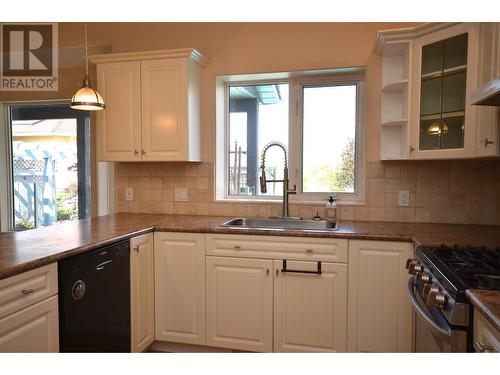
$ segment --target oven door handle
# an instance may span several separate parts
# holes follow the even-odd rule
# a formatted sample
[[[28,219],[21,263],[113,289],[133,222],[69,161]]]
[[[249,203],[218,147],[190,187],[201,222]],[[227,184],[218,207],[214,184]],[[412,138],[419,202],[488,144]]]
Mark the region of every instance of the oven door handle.
[[[452,334],[450,328],[446,329],[440,326],[436,323],[432,317],[427,314],[420,304],[415,294],[414,281],[413,277],[408,280],[408,292],[414,309],[416,313],[420,315],[420,316],[428,327],[433,331],[440,335],[445,337],[449,340]]]

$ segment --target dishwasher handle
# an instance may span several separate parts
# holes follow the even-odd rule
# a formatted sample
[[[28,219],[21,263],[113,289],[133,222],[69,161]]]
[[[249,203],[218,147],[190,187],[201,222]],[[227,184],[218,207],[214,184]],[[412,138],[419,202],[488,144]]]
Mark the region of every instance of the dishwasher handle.
[[[101,271],[105,269],[107,265],[111,263],[114,260],[108,260],[106,261],[105,261],[96,266],[96,271]]]

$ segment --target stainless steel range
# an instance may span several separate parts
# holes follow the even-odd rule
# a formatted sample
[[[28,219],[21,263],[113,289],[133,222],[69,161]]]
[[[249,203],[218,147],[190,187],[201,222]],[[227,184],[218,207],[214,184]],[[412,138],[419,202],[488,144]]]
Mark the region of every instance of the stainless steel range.
[[[416,314],[415,337],[415,352],[470,352],[474,351],[472,340],[473,321],[472,316],[473,310],[465,295],[466,289],[479,289],[500,290],[500,248],[493,249],[450,246],[427,247],[419,246],[416,250],[416,259],[408,259],[407,264],[408,271],[412,276],[409,280],[408,289],[411,301]]]

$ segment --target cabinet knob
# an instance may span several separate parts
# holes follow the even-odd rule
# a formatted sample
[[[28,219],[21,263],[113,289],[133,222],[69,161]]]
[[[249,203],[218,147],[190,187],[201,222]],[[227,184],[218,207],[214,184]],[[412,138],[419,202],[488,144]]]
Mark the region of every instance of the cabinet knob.
[[[234,249],[238,250],[242,248],[241,247],[240,245],[234,245]]]
[[[487,138],[485,138],[484,143],[484,147],[488,147],[489,144],[493,144],[494,142],[495,141],[491,141]]]
[[[138,253],[140,252],[140,249],[139,245],[136,246],[132,249]]]
[[[138,153],[138,152],[135,148],[134,151],[134,155],[136,155],[137,157]]]
[[[410,151],[411,152],[412,152],[416,149],[412,146],[411,145],[409,149]]]
[[[141,153],[142,155],[146,154],[146,151],[143,149],[141,149]]]

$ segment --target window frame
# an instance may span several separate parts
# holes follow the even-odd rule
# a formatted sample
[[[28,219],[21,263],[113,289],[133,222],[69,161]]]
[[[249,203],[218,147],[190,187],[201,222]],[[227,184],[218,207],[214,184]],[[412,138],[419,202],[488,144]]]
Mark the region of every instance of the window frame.
[[[365,149],[364,145],[365,123],[365,76],[363,68],[344,68],[325,71],[312,71],[296,73],[276,73],[235,76],[222,76],[216,77],[216,125],[215,200],[221,202],[261,203],[282,202],[282,196],[244,196],[230,195],[228,190],[229,172],[229,159],[228,155],[229,147],[229,87],[242,85],[277,84],[289,83],[289,91],[288,157],[290,186],[296,185],[297,194],[290,196],[290,204],[316,204],[325,202],[328,196],[334,194],[341,205],[356,205],[364,203],[364,159]],[[302,183],[303,127],[303,87],[318,86],[347,85],[355,84],[357,92],[356,99],[356,118],[355,141],[356,148],[355,161],[356,168],[355,183],[355,193],[304,193]]]
[[[1,117],[2,123],[4,130],[0,137],[0,141],[1,145],[0,150],[4,149],[3,157],[0,161],[0,175],[5,176],[6,184],[1,186],[0,193],[0,207],[2,207],[2,213],[0,219],[0,232],[16,232],[15,226],[14,209],[13,165],[12,160],[13,156],[11,120],[11,107],[25,107],[49,105],[69,105],[71,101],[64,99],[56,99],[54,100],[13,101],[0,103],[2,112]],[[89,163],[86,167],[89,180],[94,182],[94,154],[92,142],[90,140],[92,136],[91,116],[87,114],[86,119],[89,139],[87,152],[90,158]],[[93,216],[93,212],[94,202],[96,198],[91,184],[89,189],[90,199],[88,206],[89,210],[87,214],[89,218]],[[82,210],[79,206],[79,216],[82,214]]]

